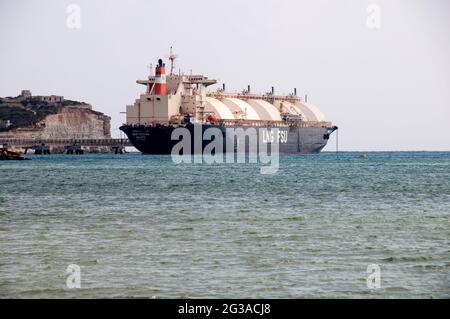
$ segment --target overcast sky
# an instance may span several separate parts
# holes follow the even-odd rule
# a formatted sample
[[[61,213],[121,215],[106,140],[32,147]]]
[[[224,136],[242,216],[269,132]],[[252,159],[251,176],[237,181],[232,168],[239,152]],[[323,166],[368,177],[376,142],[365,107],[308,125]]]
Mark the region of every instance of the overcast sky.
[[[16,96],[23,89],[29,89],[36,95],[55,94],[90,103],[98,110],[112,117],[112,134],[118,136],[118,128],[125,119],[125,106],[132,103],[145,88],[135,83],[136,79],[144,79],[148,74],[148,65],[167,55],[171,44],[179,55],[178,67],[187,73],[191,70],[226,83],[229,91],[240,91],[250,83],[254,92],[266,92],[274,85],[277,93],[290,93],[295,86],[300,94],[308,94],[308,101],[319,107],[331,121],[340,127],[339,144],[341,150],[450,150],[450,0],[366,0],[250,1],[214,1],[88,0],[84,1],[38,0],[0,0],[0,96]],[[77,3],[81,10],[81,27],[73,29],[67,26],[67,5]],[[376,4],[380,10],[379,28],[373,28],[375,10],[369,4]],[[325,150],[335,150],[334,139]]]

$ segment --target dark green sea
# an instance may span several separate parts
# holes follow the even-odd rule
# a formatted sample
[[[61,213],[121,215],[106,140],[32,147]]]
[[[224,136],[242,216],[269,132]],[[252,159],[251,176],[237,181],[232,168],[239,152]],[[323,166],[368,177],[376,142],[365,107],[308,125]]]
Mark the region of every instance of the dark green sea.
[[[324,153],[317,155],[287,155],[281,157],[279,171],[272,175],[261,175],[259,164],[174,164],[169,156],[146,156],[139,154],[113,155],[71,155],[29,156],[30,161],[0,162],[0,298],[39,298],[141,297],[156,298],[311,298],[450,298],[450,152],[379,152],[361,160],[358,153]],[[81,267],[80,288],[71,289],[66,286],[67,268],[71,263]],[[367,288],[367,267],[372,264],[380,266],[380,288]]]

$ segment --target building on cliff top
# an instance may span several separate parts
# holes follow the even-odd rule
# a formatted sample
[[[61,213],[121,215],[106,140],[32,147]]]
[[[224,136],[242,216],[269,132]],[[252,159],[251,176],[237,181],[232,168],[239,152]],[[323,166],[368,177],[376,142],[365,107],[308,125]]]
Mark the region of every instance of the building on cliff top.
[[[33,96],[30,90],[22,90],[20,95],[15,98],[14,99],[14,100],[21,101],[33,99],[37,100],[41,102],[56,103],[60,103],[64,101],[64,97],[62,96],[53,95],[47,96]]]
[[[51,104],[55,104],[62,103],[66,107],[74,107],[93,110],[90,104],[65,100],[63,96],[54,95],[44,96],[38,95],[40,96],[33,96],[30,90],[22,90],[20,95],[16,97],[12,98],[2,98],[2,101],[15,101],[20,102],[30,100],[36,100],[40,102],[45,102]]]

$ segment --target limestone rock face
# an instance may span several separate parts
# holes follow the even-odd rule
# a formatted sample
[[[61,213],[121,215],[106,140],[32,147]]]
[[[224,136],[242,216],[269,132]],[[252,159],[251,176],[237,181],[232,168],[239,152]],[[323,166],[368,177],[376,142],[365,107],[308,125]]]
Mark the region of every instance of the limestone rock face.
[[[58,139],[68,139],[72,138],[81,139],[97,139],[110,138],[110,122],[111,118],[99,112],[84,108],[70,107],[63,107],[55,114],[49,115],[32,127],[19,128],[5,132],[0,132],[0,137],[27,138],[36,138],[47,139],[51,138]]]
[[[68,138],[91,139],[95,139],[110,138],[110,117],[98,112],[96,112],[86,109],[69,107],[71,108],[63,108],[59,113],[47,116],[41,124],[44,128],[42,133],[41,138]]]

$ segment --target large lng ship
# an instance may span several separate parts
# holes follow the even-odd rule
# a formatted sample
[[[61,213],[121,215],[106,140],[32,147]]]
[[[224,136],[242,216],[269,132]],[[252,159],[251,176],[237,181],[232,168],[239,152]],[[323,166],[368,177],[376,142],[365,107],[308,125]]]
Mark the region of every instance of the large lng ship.
[[[229,131],[238,129],[256,132],[258,143],[277,144],[280,153],[296,153],[307,154],[320,152],[326,145],[331,133],[337,129],[331,122],[325,121],[323,113],[318,109],[297,96],[296,88],[290,95],[276,95],[273,86],[271,91],[265,94],[253,94],[249,87],[240,93],[227,93],[224,86],[212,92],[206,89],[218,82],[203,75],[188,75],[174,72],[175,55],[171,53],[169,57],[171,62],[170,73],[166,76],[164,62],[160,59],[155,69],[155,75],[150,75],[147,80],[138,80],[137,83],[145,86],[146,90],[133,104],[127,106],[126,118],[127,123],[119,128],[128,136],[131,143],[141,152],[147,154],[171,154],[174,147],[180,141],[173,136],[176,128],[185,128],[192,133],[192,142],[198,144],[198,140],[194,140],[194,135],[200,136],[200,147],[193,147],[184,152],[197,153],[193,150],[202,151],[211,140],[202,139],[204,133],[209,127],[221,130],[224,141],[230,140]],[[231,144],[223,143],[224,152],[235,151],[239,142],[233,135]]]

